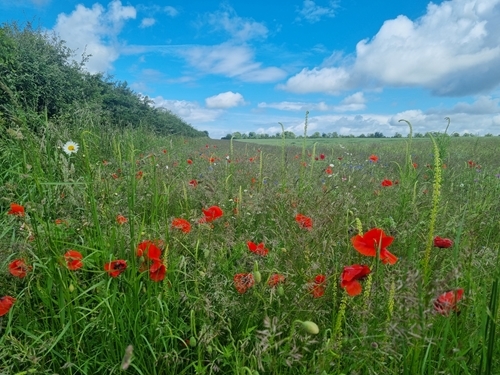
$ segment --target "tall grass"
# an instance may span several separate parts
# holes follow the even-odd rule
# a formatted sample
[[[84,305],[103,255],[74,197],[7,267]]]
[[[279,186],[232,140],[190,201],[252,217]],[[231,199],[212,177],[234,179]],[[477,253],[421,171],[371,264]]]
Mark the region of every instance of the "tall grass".
[[[469,139],[447,139],[445,169],[431,141],[413,143],[376,141],[295,147],[246,144],[237,142],[159,137],[145,128],[116,131],[100,126],[91,113],[83,113],[75,123],[49,123],[38,134],[14,125],[0,141],[2,152],[0,238],[0,297],[7,295],[17,298],[11,310],[0,319],[0,374],[76,374],[119,373],[144,374],[494,374],[500,371],[498,279],[500,169],[494,155],[500,142],[497,138]],[[354,249],[350,238],[378,227],[395,239],[388,249],[400,259],[393,266],[362,255]],[[161,262],[168,268],[164,281],[156,282],[141,270],[148,258],[136,256],[138,244],[145,240],[154,241],[162,249]],[[353,298],[339,285],[343,267],[362,263],[372,268],[369,277],[361,281],[363,292]],[[443,292],[464,288],[464,297],[445,316],[436,311],[433,303]],[[63,256],[70,249],[82,252],[84,266],[78,270],[69,270]],[[104,264],[117,259],[127,260],[127,269],[115,279],[104,270]],[[251,274],[256,283],[240,295],[232,278],[240,273]],[[23,259],[30,268],[24,278],[13,277],[7,269],[14,259]],[[225,214],[212,222],[200,223],[205,208],[218,205]],[[432,247],[432,233],[455,240],[451,248]],[[192,229],[188,234],[171,226],[174,217],[189,220]],[[70,139],[81,145],[77,153],[67,156],[60,147]],[[249,251],[247,242],[261,243],[270,252],[263,257]],[[10,202],[24,205],[25,216],[7,215]],[[312,218],[312,229],[303,228],[294,220],[298,213]],[[325,275],[321,296],[313,296],[318,275]],[[286,278],[283,283],[270,288],[268,282],[276,273]],[[432,198],[436,179],[441,174],[439,199]],[[119,225],[116,215],[123,215],[129,221]],[[376,164],[367,159],[372,153],[380,157]],[[381,186],[383,179],[392,180],[393,186]],[[324,171],[332,163],[333,174]],[[321,152],[327,158],[315,160]]]

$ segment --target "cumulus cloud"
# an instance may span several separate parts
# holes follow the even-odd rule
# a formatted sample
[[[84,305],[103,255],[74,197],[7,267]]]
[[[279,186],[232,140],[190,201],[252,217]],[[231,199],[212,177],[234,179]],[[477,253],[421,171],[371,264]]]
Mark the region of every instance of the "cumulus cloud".
[[[314,1],[310,0],[304,0],[302,8],[297,10],[299,14],[298,20],[304,19],[311,23],[319,22],[322,17],[335,17],[335,9],[337,6],[334,2],[330,2],[330,7],[324,7],[317,5]]]
[[[268,28],[262,23],[257,22],[252,19],[239,17],[231,6],[225,5],[221,10],[207,14],[207,23],[216,30],[222,30],[228,33],[233,40],[239,42],[244,42],[249,40],[259,38],[257,39],[267,38]]]
[[[486,92],[500,85],[500,47],[498,43],[500,36],[500,0],[451,0],[439,4],[429,3],[425,15],[413,21],[403,15],[385,22],[373,38],[360,41],[351,62],[343,61],[336,65],[304,69],[279,87],[286,90],[299,93],[322,92],[336,94],[343,91],[361,87],[425,87],[436,95],[455,96]]]
[[[87,70],[91,72],[104,72],[110,70],[113,62],[119,57],[120,51],[120,45],[117,38],[122,29],[125,22],[129,19],[135,19],[136,15],[136,11],[134,7],[130,6],[123,6],[119,0],[114,0],[108,4],[107,10],[98,3],[94,4],[91,9],[79,4],[72,13],[68,15],[64,13],[59,14],[57,18],[56,24],[53,29],[66,43],[71,48],[77,51],[78,54],[83,52],[92,55],[86,65]]]
[[[209,97],[205,99],[206,107],[211,108],[226,109],[246,104],[243,97],[240,93],[235,93],[231,91],[227,92],[221,93],[217,95]]]
[[[152,26],[156,23],[156,20],[153,18],[147,17],[149,18],[146,18],[142,19],[140,26],[142,28],[146,28]]]
[[[197,102],[181,100],[176,100],[164,99],[162,96],[158,96],[153,99],[155,107],[159,107],[167,109],[189,123],[196,124],[216,121],[215,120],[224,112],[221,109],[209,109],[201,107]]]
[[[163,9],[164,12],[167,13],[170,17],[174,17],[178,15],[179,13],[177,9],[171,6],[165,6]]]
[[[339,105],[328,105],[322,101],[317,103],[295,102],[286,101],[270,103],[262,102],[258,104],[258,108],[269,108],[287,111],[331,111],[340,112],[357,111],[365,109],[366,107],[365,103],[366,101],[362,92],[358,92],[351,95],[342,100]]]

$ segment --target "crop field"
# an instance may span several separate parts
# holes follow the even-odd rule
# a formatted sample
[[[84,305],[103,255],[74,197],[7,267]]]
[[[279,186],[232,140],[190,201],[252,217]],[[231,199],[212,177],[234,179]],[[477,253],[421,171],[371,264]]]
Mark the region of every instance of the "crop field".
[[[422,139],[308,140],[237,141],[158,136],[147,129],[114,129],[96,126],[84,118],[71,126],[49,122],[35,132],[22,127],[9,128],[1,137],[0,274],[0,374],[274,374],[347,374],[500,374],[499,304],[500,192],[499,137],[454,138],[444,134]]]

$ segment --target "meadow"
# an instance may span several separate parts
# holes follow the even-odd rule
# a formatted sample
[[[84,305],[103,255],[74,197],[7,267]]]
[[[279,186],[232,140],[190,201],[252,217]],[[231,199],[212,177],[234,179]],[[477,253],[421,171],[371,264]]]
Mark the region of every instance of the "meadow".
[[[499,137],[452,138],[443,133],[431,139],[365,140],[356,143],[350,140],[289,144],[279,139],[272,144],[161,136],[144,127],[115,129],[96,125],[89,113],[70,124],[50,120],[34,131],[20,125],[9,127],[0,139],[1,154],[0,281],[0,374],[308,374],[500,374],[499,306],[500,182]]]

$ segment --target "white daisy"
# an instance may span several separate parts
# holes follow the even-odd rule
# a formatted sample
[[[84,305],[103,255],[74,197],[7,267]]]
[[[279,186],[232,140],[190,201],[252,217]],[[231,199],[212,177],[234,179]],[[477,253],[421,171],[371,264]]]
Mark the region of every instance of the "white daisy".
[[[67,141],[63,146],[63,150],[66,154],[70,155],[74,153],[77,153],[79,146],[78,144],[72,141]]]

